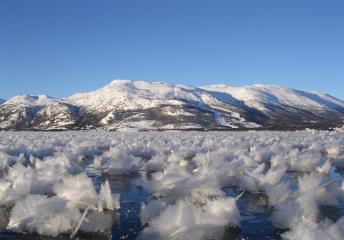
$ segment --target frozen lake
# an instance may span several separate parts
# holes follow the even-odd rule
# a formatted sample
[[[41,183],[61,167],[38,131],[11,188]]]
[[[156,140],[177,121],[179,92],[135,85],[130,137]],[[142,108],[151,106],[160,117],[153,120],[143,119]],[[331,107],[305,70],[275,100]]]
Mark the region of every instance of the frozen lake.
[[[344,187],[343,180],[344,158],[344,134],[340,132],[305,131],[301,132],[152,132],[124,133],[101,131],[68,131],[64,132],[0,132],[0,239],[67,239],[71,238],[86,239],[296,239],[341,239],[344,234]]]

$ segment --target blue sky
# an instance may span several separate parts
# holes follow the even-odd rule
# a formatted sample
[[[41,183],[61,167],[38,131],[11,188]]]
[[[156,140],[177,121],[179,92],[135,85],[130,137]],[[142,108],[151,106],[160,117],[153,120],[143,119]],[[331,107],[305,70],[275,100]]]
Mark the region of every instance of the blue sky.
[[[108,83],[113,79],[121,78],[137,80],[164,81],[200,86],[216,83],[224,83],[236,86],[258,83],[277,84],[308,91],[316,90],[328,93],[344,100],[344,0],[338,0],[209,0],[123,0],[119,1],[95,0],[0,0],[0,98],[7,98],[19,94],[46,94],[56,97],[63,97],[78,92],[94,90]]]

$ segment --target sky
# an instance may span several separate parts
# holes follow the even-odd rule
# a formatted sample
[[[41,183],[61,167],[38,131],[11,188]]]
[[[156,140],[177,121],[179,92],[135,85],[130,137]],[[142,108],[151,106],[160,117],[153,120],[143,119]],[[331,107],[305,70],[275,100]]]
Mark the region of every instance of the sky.
[[[308,91],[318,91],[327,93],[344,100],[344,0],[338,0],[117,0],[0,0],[0,98],[7,99],[18,94],[47,94],[54,97],[65,97],[77,92],[85,92],[95,90],[116,79],[160,81],[198,86],[222,83],[234,86],[239,86],[257,83],[266,84],[275,84]]]

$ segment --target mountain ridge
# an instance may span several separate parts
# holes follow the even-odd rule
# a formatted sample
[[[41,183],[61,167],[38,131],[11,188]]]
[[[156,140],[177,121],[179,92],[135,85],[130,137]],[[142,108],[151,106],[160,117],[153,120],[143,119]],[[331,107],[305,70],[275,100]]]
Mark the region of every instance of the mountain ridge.
[[[288,129],[341,127],[344,121],[344,102],[327,94],[319,93],[312,93],[274,85],[267,85],[257,84],[240,87],[234,87],[222,84],[199,87],[161,82],[155,82],[124,80],[115,80],[105,86],[94,91],[83,93],[77,93],[65,98],[53,98],[46,95],[21,95],[11,98],[0,105],[0,130],[56,130],[102,128],[113,130],[219,130],[244,129]]]

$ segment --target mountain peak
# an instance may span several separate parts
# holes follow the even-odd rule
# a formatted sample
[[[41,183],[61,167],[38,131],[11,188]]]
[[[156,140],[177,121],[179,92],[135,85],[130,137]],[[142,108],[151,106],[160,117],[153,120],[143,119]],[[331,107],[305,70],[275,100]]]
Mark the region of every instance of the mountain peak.
[[[163,82],[150,82],[144,81],[122,80],[114,80],[109,84],[95,91],[86,93],[78,93],[68,98],[69,101],[76,104],[84,106],[88,106],[94,109],[98,108],[107,109],[112,108],[113,105],[120,105],[124,108],[129,109],[135,109],[139,107],[143,108],[154,107],[156,101],[169,101],[177,99],[186,99],[189,101],[199,101],[199,97],[196,93],[198,88],[181,85],[179,85]]]
[[[61,100],[53,98],[47,95],[18,95],[16,96],[15,96],[6,101],[4,104],[10,104],[28,106],[43,106],[52,104],[56,102],[58,102]]]

